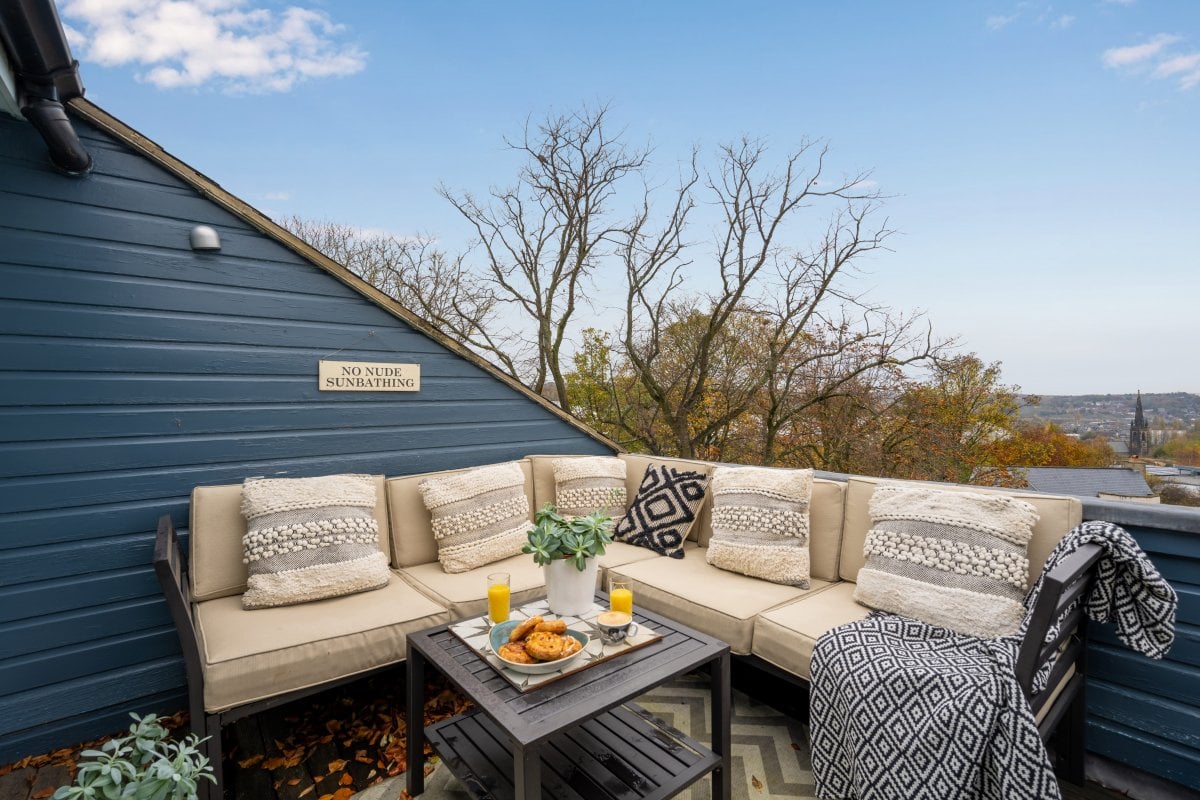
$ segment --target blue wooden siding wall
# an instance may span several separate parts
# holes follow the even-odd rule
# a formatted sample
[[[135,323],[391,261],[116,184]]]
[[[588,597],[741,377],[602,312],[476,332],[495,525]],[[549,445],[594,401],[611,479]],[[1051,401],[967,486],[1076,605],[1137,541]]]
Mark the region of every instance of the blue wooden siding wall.
[[[1110,624],[1088,626],[1087,747],[1098,754],[1200,791],[1200,510],[1085,500],[1085,519],[1102,519],[1121,525],[1132,534],[1179,596],[1175,643],[1166,657],[1157,661],[1146,658],[1119,643]]]
[[[186,528],[189,492],[195,485],[234,483],[253,475],[301,476],[346,471],[396,475],[511,459],[533,452],[610,452],[606,447],[482,370],[414,330],[117,141],[81,122],[75,124],[95,161],[95,172],[83,180],[64,177],[51,170],[41,141],[28,124],[0,115],[0,531],[0,763],[125,727],[128,711],[172,712],[186,706],[183,673],[175,636],[150,566],[154,527],[163,512]],[[418,394],[318,393],[315,369],[320,358],[420,363],[422,389]],[[188,248],[188,231],[199,222],[218,229],[224,246],[219,254],[195,254]]]

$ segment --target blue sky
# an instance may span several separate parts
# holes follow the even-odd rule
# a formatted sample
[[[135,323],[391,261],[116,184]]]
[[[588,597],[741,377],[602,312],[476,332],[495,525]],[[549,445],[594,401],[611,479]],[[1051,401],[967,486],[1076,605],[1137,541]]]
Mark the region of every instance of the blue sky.
[[[480,193],[511,181],[519,164],[501,143],[532,118],[602,102],[633,144],[652,143],[656,166],[668,177],[695,143],[705,152],[744,134],[765,138],[779,156],[806,137],[829,140],[836,172],[872,170],[897,235],[858,281],[878,303],[926,311],[938,334],[958,337],[964,349],[1003,363],[1004,380],[1036,393],[1200,391],[1200,256],[1200,1],[1084,0],[1077,2],[470,2],[270,2],[255,0],[59,0],[90,99],[273,217],[300,215],[407,235],[429,234],[451,249],[467,242],[468,230],[434,188],[440,183]]]

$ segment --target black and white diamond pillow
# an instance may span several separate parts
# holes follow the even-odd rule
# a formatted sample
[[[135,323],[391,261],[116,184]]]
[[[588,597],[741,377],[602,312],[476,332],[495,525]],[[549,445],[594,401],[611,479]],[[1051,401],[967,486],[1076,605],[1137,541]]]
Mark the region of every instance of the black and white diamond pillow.
[[[617,521],[614,530],[614,540],[651,549],[661,554],[676,558],[683,558],[683,543],[696,519],[703,503],[710,478],[705,473],[678,469],[662,464],[652,463],[648,465],[637,494],[624,516]]]

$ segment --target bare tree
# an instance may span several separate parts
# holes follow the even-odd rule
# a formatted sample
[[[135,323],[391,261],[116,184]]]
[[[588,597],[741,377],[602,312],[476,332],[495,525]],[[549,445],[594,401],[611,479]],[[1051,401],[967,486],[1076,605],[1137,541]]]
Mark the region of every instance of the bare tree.
[[[906,323],[844,291],[842,281],[864,255],[881,248],[891,232],[886,223],[868,224],[881,199],[865,173],[834,181],[825,177],[826,146],[808,141],[786,157],[779,171],[771,171],[765,162],[767,150],[762,142],[745,139],[720,149],[718,169],[705,177],[704,188],[721,215],[711,256],[710,277],[716,288],[693,298],[691,308],[702,309],[702,323],[694,326],[693,348],[688,359],[666,358],[664,334],[679,320],[685,281],[697,282],[685,236],[699,178],[694,159],[691,174],[681,180],[672,212],[657,230],[650,226],[649,202],[627,229],[621,252],[628,280],[623,341],[631,368],[672,434],[671,450],[682,456],[694,457],[703,446],[708,455],[729,427],[750,411],[764,390],[768,391],[760,459],[774,462],[776,432],[807,405],[838,396],[856,377],[872,369],[920,360],[930,354],[931,342],[901,354],[900,349],[914,344],[912,321]],[[721,378],[721,404],[711,402],[722,343],[731,334],[737,315],[752,315],[761,321],[761,352],[756,361],[740,367],[738,381]],[[806,211],[821,202],[834,206],[823,237],[808,251],[784,245]],[[798,378],[825,373],[824,381],[806,381],[801,405]],[[861,318],[852,325],[846,311],[853,308]]]
[[[606,107],[547,118],[532,130],[527,124],[523,138],[506,144],[527,157],[515,186],[492,189],[485,200],[468,193],[456,193],[444,186],[438,190],[474,228],[486,272],[500,301],[517,306],[535,330],[536,364],[525,380],[535,391],[545,394],[551,383],[563,410],[572,410],[563,350],[574,315],[583,301],[582,285],[609,250],[607,243],[623,229],[608,207],[626,177],[639,172],[645,164],[646,151],[630,149],[605,130]]]
[[[501,327],[497,313],[498,301],[492,286],[466,270],[462,257],[450,257],[428,237],[400,237],[385,233],[375,233],[344,224],[290,217],[279,224],[422,317],[444,333],[476,351],[489,356],[511,375],[517,377],[521,355],[519,337]]]

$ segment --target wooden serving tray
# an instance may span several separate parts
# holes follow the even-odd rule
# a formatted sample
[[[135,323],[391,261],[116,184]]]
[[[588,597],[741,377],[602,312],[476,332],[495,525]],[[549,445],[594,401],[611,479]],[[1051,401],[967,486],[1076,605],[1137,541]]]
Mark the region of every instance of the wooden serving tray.
[[[491,650],[489,642],[490,621],[486,615],[472,618],[450,625],[449,630],[461,639],[502,676],[523,693],[660,640],[663,636],[648,625],[638,622],[638,634],[618,644],[604,644],[596,635],[589,622],[608,608],[595,603],[581,616],[560,617],[550,612],[546,599],[515,608],[510,615],[510,619],[525,619],[538,615],[548,620],[563,618],[571,629],[588,635],[590,640],[580,657],[572,661],[563,669],[539,675],[520,673],[507,667]]]

